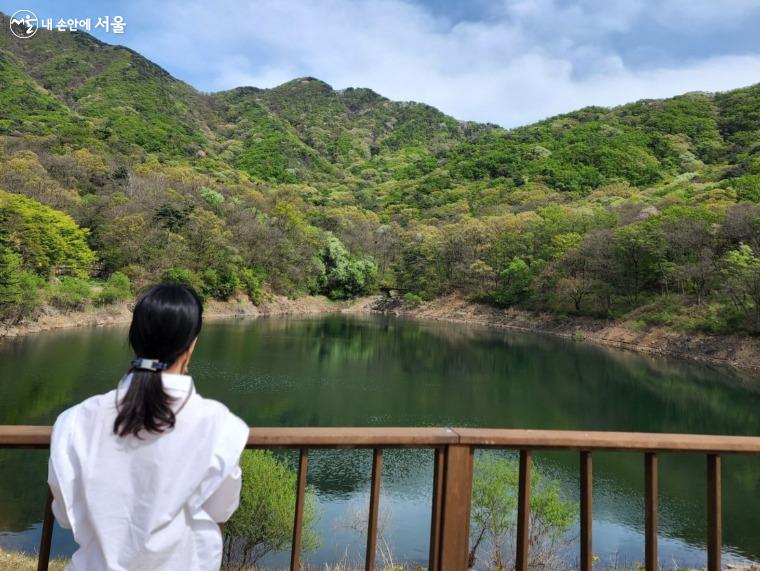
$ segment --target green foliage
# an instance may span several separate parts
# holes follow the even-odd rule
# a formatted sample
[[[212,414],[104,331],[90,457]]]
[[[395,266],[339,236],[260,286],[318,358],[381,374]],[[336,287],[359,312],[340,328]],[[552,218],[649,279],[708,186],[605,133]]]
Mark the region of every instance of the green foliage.
[[[92,285],[86,280],[71,276],[65,276],[60,279],[59,284],[51,286],[49,294],[49,301],[56,307],[66,310],[82,310],[92,300]]]
[[[258,305],[262,302],[263,296],[263,291],[262,287],[263,283],[263,277],[250,268],[243,268],[239,271],[238,275],[241,286],[253,304]]]
[[[745,314],[752,319],[752,328],[760,331],[760,256],[753,251],[751,247],[742,243],[738,248],[727,252],[724,258],[724,269],[723,273],[725,288],[735,306]]]
[[[297,476],[294,470],[268,450],[248,450],[243,452],[240,463],[243,474],[243,481],[239,507],[224,528],[227,563],[255,564],[268,553],[285,549],[290,546],[295,505],[296,481]],[[316,549],[320,543],[314,527],[317,515],[316,495],[309,486],[305,496],[303,519],[302,550],[307,551]]]
[[[72,218],[65,214],[47,207],[32,199],[0,190],[0,242],[20,255],[22,260],[21,268],[46,276],[54,266],[61,266],[79,277],[88,276],[95,259],[95,255],[87,244],[88,231],[78,227]]]
[[[494,301],[500,305],[508,306],[513,305],[522,301],[529,295],[533,278],[531,269],[525,261],[521,258],[515,257],[501,273],[501,283],[494,296]]]
[[[0,307],[8,305],[16,305],[20,301],[22,293],[22,286],[20,278],[22,263],[21,256],[0,243]]]
[[[403,298],[406,304],[407,304],[411,307],[418,307],[424,300],[418,295],[412,292],[408,292],[404,294]]]
[[[22,270],[22,258],[0,242],[0,320],[14,323],[24,318],[32,316],[43,301],[41,293],[45,285],[44,279],[30,271]]]
[[[115,272],[110,276],[103,286],[101,291],[95,295],[95,299],[98,304],[110,304],[129,299],[132,297],[131,285],[128,276],[120,272]]]
[[[518,497],[518,464],[514,458],[501,457],[491,453],[485,453],[478,456],[475,461],[472,495],[470,555],[469,560],[471,568],[475,563],[478,551],[484,544],[490,546],[491,558],[487,565],[494,569],[508,569],[505,548],[506,539],[515,535],[516,528]],[[558,483],[548,478],[539,470],[533,470],[530,503],[531,517],[529,531],[531,550],[531,564],[552,569],[552,561],[556,561],[565,535],[578,518],[576,505],[561,495]]]
[[[754,174],[750,175],[746,175],[732,179],[729,181],[735,190],[737,194],[738,199],[757,203],[760,202],[760,174]]]
[[[202,283],[201,287],[201,291],[204,296],[217,299],[226,300],[230,298],[236,289],[241,285],[238,276],[233,268],[227,268],[221,271],[213,269],[206,269],[201,272],[200,277]]]
[[[200,194],[201,198],[205,201],[208,206],[214,208],[221,206],[224,201],[224,195],[208,187],[202,187],[200,190]]]
[[[744,244],[756,255],[760,248],[760,160],[757,150],[760,85],[718,94],[693,93],[664,100],[644,100],[614,108],[590,107],[508,131],[493,125],[457,121],[421,103],[393,102],[366,88],[335,89],[315,78],[298,78],[272,89],[240,88],[213,94],[201,94],[129,49],[108,45],[84,33],[58,34],[40,30],[33,42],[21,44],[0,35],[0,188],[1,298],[1,312],[16,320],[25,302],[19,301],[20,281],[43,279],[33,290],[38,299],[46,296],[46,279],[61,272],[84,280],[95,270],[110,275],[118,272],[141,284],[167,277],[191,284],[204,298],[229,299],[238,288],[260,302],[262,288],[292,296],[316,292],[340,299],[371,292],[377,282],[405,289],[424,300],[456,291],[504,306],[627,319],[637,324],[713,333],[757,330],[751,268],[734,253]],[[97,303],[126,296],[126,284],[104,284]]]
[[[196,274],[187,268],[170,268],[165,270],[161,276],[162,281],[170,283],[180,283],[192,287],[202,299],[205,293],[203,280]]]
[[[0,85],[4,86],[0,101],[0,134],[10,134],[21,131],[32,135],[43,136],[56,134],[74,143],[81,143],[88,135],[89,125],[53,96],[23,74],[15,62],[4,52],[0,50]]]
[[[369,293],[376,284],[377,272],[377,266],[372,258],[365,256],[353,256],[340,241],[333,235],[328,233],[320,255],[321,262],[324,266],[324,276],[320,282],[319,293],[323,293],[332,299],[345,299]]]

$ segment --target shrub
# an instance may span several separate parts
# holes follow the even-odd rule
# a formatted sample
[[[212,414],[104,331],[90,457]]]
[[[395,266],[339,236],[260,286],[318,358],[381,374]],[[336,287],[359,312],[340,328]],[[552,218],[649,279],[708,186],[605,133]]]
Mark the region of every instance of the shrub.
[[[0,320],[8,321],[15,323],[26,317],[32,316],[42,303],[41,292],[45,285],[44,279],[32,272],[20,269],[21,265],[21,257],[8,250],[0,248]]]
[[[253,304],[258,305],[261,303],[263,295],[262,285],[263,283],[263,277],[250,268],[244,268],[239,271],[238,276],[241,285]]]
[[[17,319],[22,319],[28,317],[33,317],[37,311],[42,305],[44,300],[43,295],[46,285],[45,281],[41,276],[29,271],[21,271],[19,274],[19,282],[21,286],[21,295],[19,300],[16,304],[16,315]]]
[[[220,193],[210,188],[206,187],[201,187],[200,191],[200,195],[202,199],[206,202],[208,206],[213,207],[217,207],[221,205],[224,201],[224,196]]]
[[[411,292],[407,292],[403,297],[405,303],[411,307],[417,307],[424,301],[418,294]]]
[[[491,550],[488,569],[511,569],[504,555],[504,544],[509,538],[513,538],[516,531],[518,477],[518,464],[514,458],[500,457],[492,453],[484,453],[476,459],[474,472],[472,498],[472,520],[469,565],[474,566],[478,550],[482,545],[488,545]],[[530,506],[531,514],[529,532],[529,543],[531,547],[530,568],[557,568],[568,531],[577,518],[577,507],[561,495],[558,483],[549,479],[536,469],[532,479]]]
[[[494,297],[497,304],[505,306],[513,305],[522,301],[529,295],[533,277],[531,269],[525,261],[519,257],[515,257],[501,273],[501,286],[497,291]]]
[[[119,272],[115,272],[109,277],[100,293],[96,297],[96,301],[100,304],[110,304],[130,298],[132,294],[130,281],[126,274]]]
[[[201,298],[205,300],[204,285],[199,276],[192,271],[186,268],[178,268],[170,268],[164,271],[161,277],[162,281],[172,283],[178,283],[191,286]]]
[[[749,174],[737,178],[730,181],[736,191],[738,199],[754,202],[760,202],[760,174]]]
[[[82,310],[91,299],[92,291],[91,284],[87,281],[80,278],[69,276],[61,277],[60,283],[52,287],[50,293],[50,301],[55,307],[65,310]]]
[[[345,299],[368,293],[376,285],[377,267],[373,259],[368,256],[353,256],[339,239],[330,233],[328,233],[326,242],[320,254],[320,259],[325,268],[325,273],[318,292],[328,296],[332,299]]]
[[[21,256],[0,244],[0,306],[13,305],[19,301],[22,293],[22,289],[19,278],[19,274],[22,264],[22,260]]]
[[[296,483],[297,473],[268,450],[244,451],[240,461],[243,479],[239,508],[224,527],[226,564],[255,564],[268,553],[290,547],[295,505]],[[312,550],[319,546],[319,539],[314,529],[314,524],[317,514],[316,497],[310,486],[306,491],[303,516],[302,550]]]
[[[200,278],[202,282],[201,288],[205,297],[210,297],[216,299],[226,300],[230,298],[236,289],[241,285],[235,270],[230,268],[222,271],[218,271],[214,269],[208,269],[201,272]]]
[[[46,276],[54,266],[65,266],[78,277],[83,278],[87,276],[96,256],[87,244],[89,230],[79,227],[71,217],[44,205],[32,199],[0,190],[0,241],[10,245],[22,258],[22,267]]]

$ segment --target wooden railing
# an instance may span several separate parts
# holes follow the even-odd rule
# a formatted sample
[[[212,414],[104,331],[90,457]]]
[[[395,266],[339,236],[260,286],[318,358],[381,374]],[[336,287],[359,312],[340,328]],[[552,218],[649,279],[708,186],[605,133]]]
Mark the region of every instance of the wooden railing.
[[[709,571],[721,570],[721,456],[728,454],[760,454],[760,437],[638,433],[454,428],[252,428],[247,448],[291,448],[300,449],[290,569],[300,569],[301,534],[309,448],[373,448],[373,460],[365,569],[374,570],[383,455],[385,448],[427,448],[434,449],[429,570],[464,571],[467,567],[474,450],[483,448],[519,450],[519,472],[516,559],[516,571],[527,571],[529,556],[529,521],[532,454],[534,450],[572,450],[580,453],[580,571],[591,571],[593,562],[592,539],[592,454],[598,451],[632,451],[644,454],[645,498],[645,569],[651,571],[658,570],[657,532],[658,518],[658,453],[693,453],[706,455],[707,487],[707,551]],[[0,426],[0,448],[48,448],[50,440],[50,426]],[[48,492],[40,544],[38,570],[47,570],[53,526],[52,498]]]

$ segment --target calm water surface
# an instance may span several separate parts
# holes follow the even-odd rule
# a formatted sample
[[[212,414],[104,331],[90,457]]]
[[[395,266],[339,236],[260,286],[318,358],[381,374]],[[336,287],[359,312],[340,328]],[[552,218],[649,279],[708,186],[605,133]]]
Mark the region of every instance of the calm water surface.
[[[760,435],[760,380],[723,369],[583,345],[554,338],[459,325],[407,321],[393,318],[332,315],[328,316],[206,323],[191,369],[200,393],[224,402],[252,426],[415,426],[432,425],[702,433]],[[51,424],[60,411],[90,395],[112,389],[130,357],[124,327],[38,334],[0,344],[0,424]],[[371,464],[370,451],[312,451],[309,478],[319,494],[321,548],[306,557],[312,563],[362,558],[362,539],[350,523],[366,512]],[[643,561],[643,456],[611,453],[594,455],[594,552],[605,561]],[[384,532],[398,560],[425,563],[427,557],[432,451],[386,451],[381,503]],[[661,557],[664,564],[704,565],[705,511],[705,461],[703,456],[665,455],[660,460]],[[35,549],[44,498],[47,453],[43,451],[0,451],[0,547]],[[760,459],[724,458],[724,536],[729,558],[760,558]],[[537,466],[559,480],[568,497],[577,498],[578,455],[569,453],[538,454]],[[55,529],[54,553],[68,556],[76,546],[67,531]],[[284,563],[289,555],[279,554],[270,563]],[[577,542],[567,552],[574,561]]]

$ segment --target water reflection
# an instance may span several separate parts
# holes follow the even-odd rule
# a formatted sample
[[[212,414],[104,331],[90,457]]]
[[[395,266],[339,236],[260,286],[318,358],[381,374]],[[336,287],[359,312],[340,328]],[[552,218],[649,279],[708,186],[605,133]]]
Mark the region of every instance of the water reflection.
[[[191,369],[200,393],[222,401],[253,426],[390,426],[440,425],[737,434],[760,434],[760,384],[756,378],[723,369],[595,347],[542,336],[441,323],[421,323],[389,318],[333,315],[309,318],[283,318],[207,323]],[[124,328],[78,330],[38,335],[0,344],[0,424],[49,424],[64,407],[113,386],[129,359]],[[595,551],[634,560],[644,557],[640,533],[643,523],[643,457],[635,454],[600,454],[595,456]],[[664,558],[679,555],[697,564],[703,560],[705,508],[705,460],[697,455],[668,455],[661,458],[661,523]],[[386,456],[382,503],[392,511],[390,533],[400,557],[424,562],[429,528],[429,490],[432,468],[430,451],[394,451]],[[315,451],[310,465],[310,481],[318,490],[323,511],[320,530],[331,540],[312,558],[316,562],[335,558],[336,544],[350,543],[358,550],[362,541],[339,525],[346,513],[366,500],[371,461],[367,451]],[[38,452],[0,451],[0,531],[17,532],[32,529],[40,518],[44,487],[46,453]],[[754,503],[760,487],[760,460],[736,457],[724,459],[724,537],[733,552],[760,558],[760,513]],[[557,453],[539,456],[539,463],[561,480],[569,494],[577,493],[577,455]],[[0,545],[20,541],[19,535],[0,535]],[[59,542],[62,553],[71,547]]]

